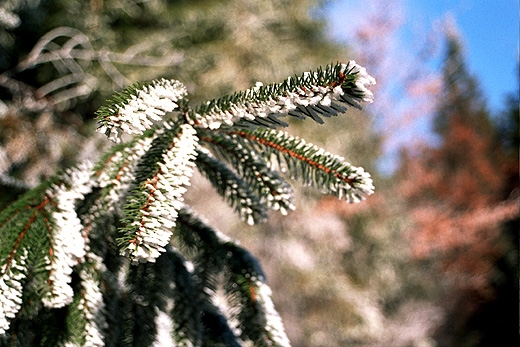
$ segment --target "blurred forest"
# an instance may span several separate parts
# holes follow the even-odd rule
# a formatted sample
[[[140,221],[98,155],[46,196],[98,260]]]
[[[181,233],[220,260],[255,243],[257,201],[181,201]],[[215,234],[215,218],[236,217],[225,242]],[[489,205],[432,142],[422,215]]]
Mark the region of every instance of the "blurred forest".
[[[189,193],[189,202],[216,226],[251,250],[264,267],[278,309],[294,346],[385,346],[394,347],[516,346],[518,342],[518,273],[519,158],[518,90],[511,94],[500,114],[490,114],[476,79],[465,65],[464,40],[451,23],[435,40],[445,58],[439,71],[428,71],[426,63],[433,53],[425,48],[407,62],[392,62],[387,43],[401,24],[391,9],[397,1],[369,1],[375,5],[346,48],[326,37],[326,22],[320,9],[327,3],[313,0],[244,1],[218,0],[0,0],[0,208],[58,171],[81,160],[94,159],[107,144],[103,135],[95,135],[94,112],[115,91],[136,82],[162,77],[177,79],[186,84],[195,102],[252,86],[257,81],[268,83],[333,62],[354,58],[378,79],[374,108],[357,115],[336,117],[323,125],[293,122],[288,130],[363,166],[375,176],[376,194],[358,205],[349,205],[302,187],[297,192],[297,210],[285,217],[273,214],[266,224],[250,227],[241,223],[203,180],[196,180]],[[377,173],[382,146],[402,126],[427,114],[432,114],[437,142],[433,143],[418,139],[402,150],[398,168],[391,176]],[[387,88],[397,81],[410,103],[409,109],[394,108]],[[414,65],[407,76],[395,76],[391,63]],[[377,117],[392,117],[396,126],[381,130]]]

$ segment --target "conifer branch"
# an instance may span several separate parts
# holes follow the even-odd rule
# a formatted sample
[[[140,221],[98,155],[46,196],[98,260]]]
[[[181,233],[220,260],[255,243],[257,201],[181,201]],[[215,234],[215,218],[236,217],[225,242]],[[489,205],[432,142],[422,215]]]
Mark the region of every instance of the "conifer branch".
[[[24,250],[20,256],[16,258],[11,258],[8,264],[2,265],[2,276],[0,279],[0,287],[2,290],[2,294],[0,297],[0,336],[6,333],[9,327],[9,320],[15,318],[22,305],[23,285],[26,280],[27,276],[26,268],[27,250]]]
[[[367,74],[366,70],[351,60],[348,64],[329,65],[324,69],[305,73],[300,77],[289,78],[280,84],[272,84],[265,86],[258,82],[254,88],[202,104],[197,108],[188,112],[189,117],[193,125],[216,130],[222,126],[252,127],[250,126],[272,127],[285,126],[288,125],[278,118],[287,115],[299,118],[311,118],[322,124],[321,117],[328,117],[346,111],[348,105],[359,109],[362,102],[373,102],[373,93],[367,88],[376,83],[375,79]]]
[[[199,148],[196,163],[198,168],[211,183],[215,187],[217,191],[239,215],[241,219],[251,225],[257,223],[264,221],[267,217],[266,206],[262,204],[258,195],[253,192],[248,183],[217,159],[207,150],[203,148]]]
[[[194,161],[196,157],[196,146],[198,139],[194,129],[188,124],[177,125],[173,123],[165,123],[166,128],[154,141],[149,151],[142,158],[136,174],[136,187],[131,191],[124,209],[125,218],[123,220],[125,227],[120,230],[122,236],[118,240],[122,248],[122,252],[137,261],[144,260],[152,261],[163,251],[171,236],[171,230],[175,225],[178,210],[183,206],[183,194],[190,183],[189,179],[193,173]]]
[[[326,193],[331,193],[349,202],[358,202],[364,199],[364,196],[372,194],[374,189],[370,175],[361,168],[353,166],[343,159],[301,139],[297,138],[276,130],[259,128],[254,130],[234,130],[228,132],[231,136],[242,139],[259,148],[260,152],[268,163],[274,156],[279,164],[285,163],[292,178],[303,180],[304,184],[316,187]]]
[[[46,325],[40,333],[44,345],[70,344],[87,346],[120,345],[177,345],[192,346],[217,345],[240,346],[247,343],[262,346],[290,346],[282,322],[272,303],[270,290],[258,261],[246,250],[220,232],[211,228],[184,204],[184,200],[195,166],[247,224],[254,224],[266,219],[268,209],[280,210],[283,215],[294,208],[291,187],[278,172],[286,168],[290,176],[351,202],[357,202],[374,191],[369,174],[338,157],[302,140],[271,128],[283,125],[280,116],[310,118],[321,124],[324,117],[335,116],[349,107],[372,101],[372,94],[367,88],[376,82],[353,61],[291,78],[280,84],[261,86],[207,103],[193,109],[188,106],[185,87],[177,81],[160,80],[132,86],[117,94],[98,112],[99,130],[116,142],[95,165],[83,164],[29,191],[0,214],[0,344],[5,337],[25,341],[37,341],[36,334],[21,332],[18,327],[30,325],[33,319]],[[62,324],[51,330],[47,323],[55,321],[58,316]],[[122,133],[133,136],[123,143]]]
[[[106,270],[101,258],[90,252],[86,256],[86,261],[81,264],[79,272],[80,286],[75,295],[66,319],[68,328],[69,335],[67,344],[100,347],[105,346],[104,337],[108,328],[105,316],[105,305],[102,292],[103,284],[101,280]]]
[[[70,303],[73,297],[72,287],[70,286],[72,267],[84,260],[86,249],[86,240],[83,234],[84,229],[75,210],[75,203],[91,191],[90,181],[91,165],[87,165],[68,172],[63,183],[52,186],[51,190],[47,193],[50,199],[56,203],[50,219],[42,209],[49,236],[49,281],[50,290],[42,299],[44,305],[48,307],[62,307]]]
[[[238,245],[218,231],[212,229],[190,211],[184,209],[179,212],[178,236],[184,245],[191,245],[192,250],[198,253],[194,258],[195,264],[202,261],[205,266],[196,266],[196,269],[205,269],[204,273],[199,273],[205,293],[209,293],[217,307],[223,312],[231,331],[237,332],[239,338],[243,341],[252,341],[254,345],[279,346],[290,346],[281,320],[272,302],[270,289],[265,282],[265,276],[258,261],[246,250]],[[225,292],[224,297],[219,298],[219,288]],[[219,283],[219,277],[225,278],[224,284]],[[209,259],[214,263],[207,263]],[[216,264],[214,260],[219,260]]]
[[[168,271],[163,270],[164,276],[164,280],[170,279],[175,283],[167,298],[171,298],[173,302],[173,306],[168,313],[172,322],[174,335],[171,331],[166,331],[174,340],[174,346],[199,346],[202,339],[201,319],[198,309],[201,300],[198,294],[198,288],[196,283],[196,279],[193,275],[193,264],[184,258],[180,253],[173,250],[172,247],[167,247],[166,253],[158,259],[162,262],[166,262],[170,265],[166,266],[158,262],[157,266]]]
[[[230,240],[226,236],[219,231],[212,228],[200,217],[193,211],[187,207],[183,207],[179,212],[177,223],[174,235],[175,240],[173,241],[183,253],[187,255],[188,259],[194,263],[194,271],[198,278],[202,287],[212,289],[214,292],[215,288],[212,284],[212,279],[217,278],[219,273],[225,268],[226,257],[224,253],[218,253],[223,250],[219,245]]]
[[[292,201],[292,189],[277,172],[269,168],[266,160],[251,146],[245,145],[237,141],[236,137],[222,132],[210,132],[201,130],[201,142],[209,145],[218,154],[232,165],[257,194],[261,202],[269,208],[280,211],[284,215],[295,207]],[[251,219],[247,222],[253,222]]]
[[[227,264],[230,275],[226,284],[226,291],[228,295],[230,304],[234,308],[232,318],[241,323],[236,327],[241,333],[241,337],[243,341],[251,340],[255,346],[290,346],[290,343],[285,333],[282,321],[271,300],[271,291],[266,282],[265,276],[257,260],[246,250],[231,242],[227,242],[223,245],[228,255],[228,260]]]
[[[0,235],[2,239],[1,258],[2,282],[7,284],[0,288],[2,296],[7,299],[0,308],[1,313],[0,326],[9,326],[5,318],[13,318],[22,307],[19,299],[26,287],[24,279],[29,277],[26,266],[21,273],[20,264],[31,263],[34,271],[30,277],[37,282],[29,287],[42,294],[41,301],[46,307],[57,308],[72,303],[73,293],[70,284],[72,267],[83,260],[86,246],[81,224],[74,210],[75,202],[90,190],[89,181],[89,165],[87,164],[71,171],[27,193],[18,201],[0,215]],[[21,226],[18,233],[11,232],[17,225]]]
[[[140,137],[138,137],[128,143],[123,143],[112,147],[98,162],[94,168],[94,179],[102,190],[102,195],[101,199],[105,200],[104,207],[108,212],[121,209],[124,201],[128,192],[134,184],[135,174],[139,160],[146,154],[151,147],[153,141],[158,135],[152,130],[146,132]]]
[[[162,120],[165,114],[180,109],[184,102],[187,92],[185,86],[178,81],[161,79],[145,84],[135,84],[116,94],[113,97],[108,103],[97,111],[98,121],[98,131],[107,135],[112,142],[120,143],[122,133],[133,134],[141,134],[148,129],[150,129],[154,123]]]

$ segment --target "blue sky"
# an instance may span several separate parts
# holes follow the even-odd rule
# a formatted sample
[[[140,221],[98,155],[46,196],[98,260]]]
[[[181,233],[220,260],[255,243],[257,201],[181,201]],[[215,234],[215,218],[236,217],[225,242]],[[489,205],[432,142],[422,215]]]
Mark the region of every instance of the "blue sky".
[[[517,0],[392,0],[403,24],[397,35],[397,52],[390,52],[397,57],[413,56],[416,52],[414,45],[421,36],[435,28],[435,23],[440,24],[449,16],[454,21],[463,41],[468,69],[477,79],[488,104],[489,110],[495,115],[504,110],[506,95],[518,92],[519,24],[519,4]],[[398,165],[399,152],[400,148],[414,146],[417,139],[435,144],[435,137],[431,130],[430,115],[425,114],[406,127],[400,127],[398,132],[392,132],[383,145],[383,154],[379,161],[379,168],[382,172],[392,173]],[[367,12],[367,3],[385,3],[386,0],[337,0],[331,2],[326,9],[326,15],[330,23],[330,35],[339,41],[348,44],[354,28],[365,19]],[[437,60],[433,60],[428,67],[439,70],[443,47],[441,45]],[[383,117],[377,120],[384,129],[392,129],[387,122],[392,122],[392,118]],[[406,105],[406,99],[400,99],[395,106],[399,110],[399,103]]]
[[[421,29],[428,30],[433,22],[442,20],[447,13],[453,16],[465,43],[467,62],[469,69],[479,80],[482,90],[488,101],[488,105],[492,111],[497,112],[503,108],[505,96],[509,93],[516,92],[518,87],[517,68],[519,53],[519,4],[517,0],[401,0],[404,25],[402,29],[403,42],[413,42],[412,35],[416,35]],[[348,43],[349,32],[363,16],[366,12],[364,0],[335,0],[329,7],[327,12],[331,22],[331,34],[337,38],[341,38]],[[414,49],[405,45],[404,49]]]

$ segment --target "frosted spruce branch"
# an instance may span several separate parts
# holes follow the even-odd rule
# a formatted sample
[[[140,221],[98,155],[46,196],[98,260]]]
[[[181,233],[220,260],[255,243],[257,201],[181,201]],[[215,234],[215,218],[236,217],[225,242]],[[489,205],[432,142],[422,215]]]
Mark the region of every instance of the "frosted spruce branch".
[[[201,147],[198,152],[197,157],[197,167],[201,172],[216,188],[218,192],[239,215],[241,219],[251,225],[263,221],[267,218],[267,212],[264,206],[259,200],[259,198],[244,179],[233,171],[212,155],[210,151]]]
[[[2,276],[0,279],[0,289],[1,293],[0,298],[0,335],[5,334],[9,327],[11,319],[15,318],[22,305],[23,285],[27,277],[26,264],[27,254],[27,250],[24,250],[20,256],[16,258],[12,258],[8,263],[3,265],[2,272]]]
[[[256,194],[256,198],[251,202],[258,200],[261,206],[280,211],[284,215],[290,210],[295,209],[292,199],[292,190],[289,184],[275,171],[270,169],[268,164],[261,154],[253,148],[237,141],[235,137],[223,132],[219,132],[214,134],[204,130],[201,130],[201,141],[206,144],[211,148],[224,160],[228,162],[241,176]],[[240,210],[239,213],[249,224],[254,224],[256,220],[250,209]]]
[[[347,162],[343,158],[328,152],[306,141],[277,130],[261,128],[254,130],[229,131],[229,134],[233,137],[249,143],[253,146],[258,147],[259,151],[269,164],[272,158],[276,158],[276,163],[280,166],[285,165],[286,171],[290,173],[292,178],[301,180],[305,185],[316,187],[326,193],[335,195],[340,199],[344,199],[348,202],[359,202],[367,195],[372,195],[374,187],[369,173],[365,172],[363,168],[356,167]]]
[[[213,230],[186,205],[184,197],[196,168],[247,224],[259,223],[267,218],[269,209],[285,214],[295,208],[291,187],[283,174],[349,202],[359,202],[375,190],[370,175],[342,158],[275,128],[287,125],[280,119],[285,116],[322,121],[374,99],[369,87],[376,82],[362,67],[351,61],[289,78],[280,84],[262,85],[193,107],[188,104],[186,88],[176,80],[159,80],[132,86],[118,93],[97,112],[100,132],[116,143],[94,164],[82,164],[29,191],[0,213],[0,342],[15,338],[22,345],[34,337],[16,329],[40,318],[66,323],[67,329],[48,329],[43,333],[48,346],[63,344],[86,346],[116,345],[125,339],[139,345],[177,344],[197,346],[218,344],[290,346],[281,321],[270,298],[271,293],[259,264],[251,254],[220,232]],[[151,317],[146,330],[135,321],[141,316]]]
[[[209,297],[204,296],[204,300],[209,300],[208,305],[216,307],[218,311],[214,314],[222,314],[228,322],[230,330],[235,332],[236,337],[230,340],[227,345],[235,345],[240,344],[239,336],[242,341],[252,341],[252,345],[259,346],[269,345],[283,347],[290,346],[281,318],[275,309],[271,297],[271,292],[262,269],[256,258],[249,252],[242,248],[219,231],[210,227],[190,209],[182,209],[179,213],[180,224],[175,238],[188,248],[189,253],[197,254],[197,250],[204,250],[203,258],[193,257],[194,262],[205,265],[196,268],[205,270],[197,273],[198,279],[204,284],[205,292]]]
[[[248,139],[251,143],[247,145],[236,141],[237,134],[247,134],[217,131],[232,127],[245,129],[271,127],[284,124],[277,118],[286,115],[323,122],[322,117],[336,115],[348,106],[360,107],[360,102],[372,102],[373,95],[368,88],[376,82],[365,70],[352,60],[348,64],[339,64],[291,78],[279,84],[272,84],[265,87],[258,85],[252,89],[203,104],[194,109],[189,107],[185,98],[187,89],[179,82],[163,80],[143,85],[135,85],[118,94],[97,112],[101,131],[116,142],[120,141],[122,132],[140,135],[149,130],[145,138],[152,137],[155,144],[138,160],[146,160],[145,168],[156,167],[133,188],[124,211],[126,225],[121,229],[124,236],[119,239],[123,248],[131,254],[140,254],[135,260],[156,258],[167,242],[170,234],[167,230],[175,225],[176,212],[182,205],[182,198],[185,188],[180,189],[171,199],[166,199],[164,193],[169,192],[164,183],[158,181],[163,177],[161,172],[172,158],[161,158],[153,153],[163,153],[169,140],[162,141],[172,134],[168,119],[163,119],[167,112],[177,110],[176,121],[180,123],[187,122],[184,127],[193,126],[195,138],[185,143],[190,149],[200,136],[202,146],[206,145],[231,164],[253,190],[248,197],[244,196],[245,191],[241,189],[240,198],[235,188],[243,184],[237,177],[232,180],[228,169],[226,181],[210,179],[227,201],[236,208],[241,218],[251,224],[262,221],[264,214],[262,205],[283,212],[294,208],[291,199],[291,191],[274,171],[267,169],[269,158],[261,156],[254,148],[254,141],[260,139],[258,134]],[[292,177],[302,178],[304,182],[351,202],[357,202],[373,192],[372,181],[367,173],[322,150],[299,139],[271,136],[255,144],[268,144],[266,153],[285,155],[290,168],[297,170],[291,173]],[[193,166],[200,149],[189,157],[193,160],[185,161],[179,172],[192,172],[187,166]],[[198,160],[199,167],[206,175],[211,168],[208,164],[209,157],[205,155],[206,160]],[[119,168],[135,167],[136,163],[124,162]],[[319,174],[305,177],[306,167]],[[143,237],[154,245],[150,248],[143,241]],[[189,185],[189,175],[186,175],[183,184]],[[232,189],[223,189],[223,185],[227,185]],[[176,179],[183,180],[182,173]],[[118,180],[112,180],[119,187]],[[157,190],[156,184],[163,188]]]
[[[373,94],[368,88],[376,83],[374,78],[366,73],[366,69],[360,66],[354,60],[346,64],[331,65],[326,68],[317,71],[304,73],[302,77],[289,78],[282,83],[264,86],[261,82],[251,89],[202,104],[189,113],[192,124],[216,130],[222,126],[240,125],[244,126],[253,125],[273,127],[288,125],[278,118],[286,115],[302,118],[310,117],[319,123],[323,123],[322,117],[329,117],[345,111],[347,106],[359,108],[362,102],[371,103],[373,99]]]
[[[98,131],[106,134],[110,140],[117,143],[121,142],[121,137],[122,133],[133,134],[141,134],[155,123],[162,120],[164,115],[178,109],[187,94],[185,86],[178,81],[162,79],[148,84],[137,84],[117,94],[109,101],[108,105],[100,108],[97,113],[99,125]]]
[[[62,307],[71,303],[73,296],[73,290],[70,285],[73,266],[83,261],[86,253],[87,241],[83,233],[84,229],[75,210],[76,201],[83,199],[85,195],[91,191],[90,170],[90,164],[68,172],[63,181],[52,186],[46,194],[53,207],[51,215],[43,215],[47,223],[52,223],[49,227],[49,243],[52,251],[49,255],[47,269],[49,273],[48,282],[51,288],[43,298],[43,304],[48,307]]]
[[[139,177],[140,181],[129,195],[126,206],[124,207],[125,219],[123,223],[127,226],[120,231],[125,235],[118,239],[122,247],[123,253],[134,259],[153,261],[169,242],[178,212],[183,205],[183,195],[190,184],[190,178],[193,172],[197,139],[195,130],[188,124],[183,124],[177,127],[166,122],[163,136],[157,138],[157,143],[166,148],[154,147],[158,153],[149,152],[151,157],[148,165],[144,165]]]
[[[82,262],[86,253],[88,240],[83,233],[84,229],[75,210],[75,204],[91,191],[90,164],[85,164],[75,169],[69,170],[61,176],[29,192],[18,201],[0,213],[0,228],[2,239],[0,266],[1,276],[0,295],[2,299],[0,303],[0,328],[5,331],[9,324],[8,319],[12,319],[22,307],[22,287],[32,287],[41,294],[41,303],[48,308],[59,308],[70,304],[73,299],[73,289],[71,285],[71,278],[73,267]],[[23,264],[38,264],[29,275]]]

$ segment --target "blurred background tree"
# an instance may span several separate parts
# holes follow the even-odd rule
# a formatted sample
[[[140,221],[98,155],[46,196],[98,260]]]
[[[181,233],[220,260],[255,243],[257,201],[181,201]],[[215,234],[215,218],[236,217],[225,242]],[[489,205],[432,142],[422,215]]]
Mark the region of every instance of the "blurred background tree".
[[[409,56],[410,61],[392,61],[389,50],[401,20],[394,10],[400,1],[370,1],[376,5],[348,47],[334,43],[326,35],[326,23],[321,11],[326,2],[309,0],[264,1],[102,0],[7,0],[0,3],[0,206],[15,198],[18,194],[74,162],[95,156],[106,142],[102,136],[94,136],[94,112],[112,92],[137,81],[145,81],[160,77],[179,79],[186,84],[194,101],[216,97],[231,91],[251,87],[256,81],[271,82],[331,62],[357,58],[378,79],[375,113],[397,120],[392,128],[381,129],[374,117],[354,115],[347,121],[341,117],[327,120],[327,127],[292,124],[292,131],[375,172],[386,138],[399,132],[411,118],[421,118],[435,107],[439,144],[408,147],[394,176],[374,175],[377,193],[361,205],[352,207],[322,197],[304,187],[298,191],[298,209],[283,220],[272,215],[267,224],[252,228],[245,226],[228,211],[212,207],[219,197],[200,181],[189,192],[188,202],[204,213],[211,223],[238,240],[260,259],[274,293],[274,299],[294,346],[451,346],[464,340],[466,346],[480,346],[500,327],[481,317],[496,317],[490,313],[511,312],[511,297],[517,293],[518,205],[514,200],[518,191],[518,95],[513,96],[503,116],[492,118],[478,89],[478,81],[467,72],[458,36],[448,36],[449,47],[442,72],[435,74],[424,73],[425,60]],[[417,101],[405,110],[395,106],[390,85],[398,80],[408,97],[415,96]],[[407,64],[398,74],[389,66]],[[515,328],[502,336],[518,336]],[[433,53],[425,50],[417,52],[428,57]]]
[[[442,346],[479,346],[499,344],[507,345],[512,342],[518,316],[518,308],[510,304],[518,298],[518,188],[518,105],[511,103],[508,111],[500,117],[491,117],[476,80],[467,70],[461,39],[455,28],[447,28],[445,57],[442,67],[442,97],[434,117],[436,133],[439,139],[439,144],[403,152],[402,164],[397,175],[400,179],[399,186],[408,205],[408,210],[414,222],[409,235],[413,258],[428,259],[450,284],[447,291],[442,294],[442,304],[447,314],[445,321],[436,333],[437,342]],[[508,125],[500,129],[500,123]]]

